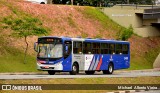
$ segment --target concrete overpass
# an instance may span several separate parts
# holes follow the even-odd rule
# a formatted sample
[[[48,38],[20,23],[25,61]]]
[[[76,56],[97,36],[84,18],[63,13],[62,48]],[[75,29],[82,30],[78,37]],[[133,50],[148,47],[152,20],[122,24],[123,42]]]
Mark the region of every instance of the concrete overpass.
[[[159,28],[160,26],[160,8],[154,8],[150,9],[145,9],[143,14],[143,18],[144,20],[147,19],[154,19],[152,20],[156,19],[157,21],[151,23],[151,25],[156,27]]]
[[[125,27],[129,27],[129,25],[132,25],[133,29],[134,27],[134,32],[139,35],[143,37],[156,36],[160,36],[160,6],[155,6],[157,7],[152,8],[152,6],[138,6],[138,8],[133,6],[115,6],[111,8],[104,8],[102,11],[107,15],[113,20],[119,24]]]

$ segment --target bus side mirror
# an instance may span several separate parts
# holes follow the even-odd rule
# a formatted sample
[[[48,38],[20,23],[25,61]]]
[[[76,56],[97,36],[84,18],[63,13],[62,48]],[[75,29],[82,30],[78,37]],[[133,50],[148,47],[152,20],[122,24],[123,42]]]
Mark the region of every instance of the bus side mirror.
[[[34,49],[37,53],[38,51],[38,43],[36,41],[34,44]]]

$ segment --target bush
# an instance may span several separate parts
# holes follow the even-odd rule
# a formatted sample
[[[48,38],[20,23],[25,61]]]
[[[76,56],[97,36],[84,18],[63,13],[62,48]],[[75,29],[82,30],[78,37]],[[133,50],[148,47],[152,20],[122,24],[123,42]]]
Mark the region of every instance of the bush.
[[[131,37],[133,33],[133,28],[131,24],[128,28],[125,28],[120,31],[119,35],[119,39],[122,40],[126,41],[127,40]]]

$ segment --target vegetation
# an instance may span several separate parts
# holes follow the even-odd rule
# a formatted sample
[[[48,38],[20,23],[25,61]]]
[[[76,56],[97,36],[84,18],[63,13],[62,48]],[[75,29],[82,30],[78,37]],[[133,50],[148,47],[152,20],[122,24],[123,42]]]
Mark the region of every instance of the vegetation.
[[[81,33],[82,38],[87,38],[88,36],[88,34],[84,32]]]
[[[86,17],[84,18],[89,18],[94,20],[95,21],[96,20],[100,22],[105,29],[107,27],[110,26],[109,30],[110,29],[115,28],[113,27],[119,25],[114,23],[116,22],[114,22],[107,16],[102,12],[98,10],[98,8],[89,7],[85,7],[85,11],[81,10],[78,10],[82,13],[84,13],[82,14]]]
[[[36,62],[35,57],[29,55],[25,56],[27,57],[27,62],[29,63],[25,64],[21,63],[23,62],[24,55],[23,57],[24,53],[20,52],[18,53],[16,52],[15,51],[16,55],[8,54],[4,56],[0,56],[1,61],[0,64],[0,73],[9,72],[37,72],[36,66]],[[12,49],[11,47],[10,51]],[[17,48],[16,50],[18,50]]]
[[[145,57],[147,62],[151,64],[151,67],[153,63],[159,54],[160,52],[160,47],[157,48],[153,49],[152,49],[146,53],[144,57]]]
[[[11,16],[7,16],[9,17],[5,17],[2,21],[2,23],[3,23],[7,24],[2,28],[10,28],[14,31],[13,34],[14,35],[18,37],[23,38],[25,39],[26,47],[25,52],[24,63],[26,63],[26,56],[28,48],[28,46],[27,37],[30,36],[34,35],[47,34],[47,30],[42,26],[42,21],[41,23],[39,19],[27,16],[17,17],[19,18],[14,18]]]
[[[77,26],[75,22],[72,18],[73,17],[67,17],[67,21],[70,26],[76,28]]]
[[[150,49],[147,53],[146,51],[145,54],[142,54],[139,56],[136,55],[135,51],[131,51],[131,63],[130,61],[131,64],[129,70],[133,70],[146,69],[152,69],[153,68],[153,64],[156,58],[160,52],[160,46],[154,49]]]
[[[30,71],[34,72],[32,71],[36,72],[37,71],[36,69],[36,65],[35,61],[36,63],[35,57],[28,55],[27,56],[28,64],[24,64],[22,63],[23,61],[24,55],[23,57],[24,53],[23,52],[16,48],[9,45],[8,41],[9,42],[10,41],[5,40],[5,39],[1,34],[0,36],[0,61],[1,59],[0,64],[0,72],[32,72]]]
[[[125,41],[129,39],[132,35],[133,33],[133,29],[131,24],[128,28],[125,28],[118,32],[118,40],[122,40]]]
[[[28,46],[27,37],[30,36],[35,35],[46,34],[48,29],[47,28],[43,26],[42,22],[37,18],[35,18],[14,6],[14,4],[11,4],[11,2],[3,0],[1,0],[0,3],[0,9],[1,7],[2,11],[4,6],[8,8],[11,12],[12,13],[9,13],[5,16],[2,15],[0,21],[0,59],[1,59],[0,64],[0,72],[20,72],[37,71],[36,68],[36,61],[34,56],[32,55],[28,55],[27,52]],[[27,46],[24,54],[23,52],[22,52],[19,47],[15,47],[12,45],[10,40],[11,40],[16,37],[20,38],[24,38]],[[23,64],[22,62],[26,63],[26,59],[27,57],[28,64]],[[9,35],[5,33],[10,33]],[[0,13],[3,14],[3,12]]]
[[[89,7],[85,7],[85,11],[83,10],[81,10],[77,8],[77,10],[83,14],[85,18],[90,19],[91,19],[95,22],[98,21],[96,22],[100,22],[100,24],[102,27],[103,28],[99,28],[99,32],[100,34],[95,36],[95,38],[102,38],[104,33],[108,31],[110,33],[112,33],[112,32],[115,33],[120,32],[121,30],[125,31],[123,30],[127,29],[123,27],[118,24],[111,19],[102,12],[97,8]],[[115,35],[114,37],[114,34],[112,34],[114,38],[115,37],[117,36]]]

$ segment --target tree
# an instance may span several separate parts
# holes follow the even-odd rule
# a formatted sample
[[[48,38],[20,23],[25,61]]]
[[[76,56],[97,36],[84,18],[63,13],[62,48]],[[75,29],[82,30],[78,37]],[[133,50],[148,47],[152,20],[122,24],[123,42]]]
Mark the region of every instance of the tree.
[[[27,38],[29,36],[36,35],[47,34],[47,30],[42,26],[42,21],[41,23],[39,19],[27,16],[20,18],[16,18],[8,17],[3,19],[3,22],[9,27],[13,30],[13,35],[21,38],[24,38],[24,40],[26,44],[25,54],[24,59],[24,65],[26,62],[26,58],[28,47],[29,43],[28,45]]]

